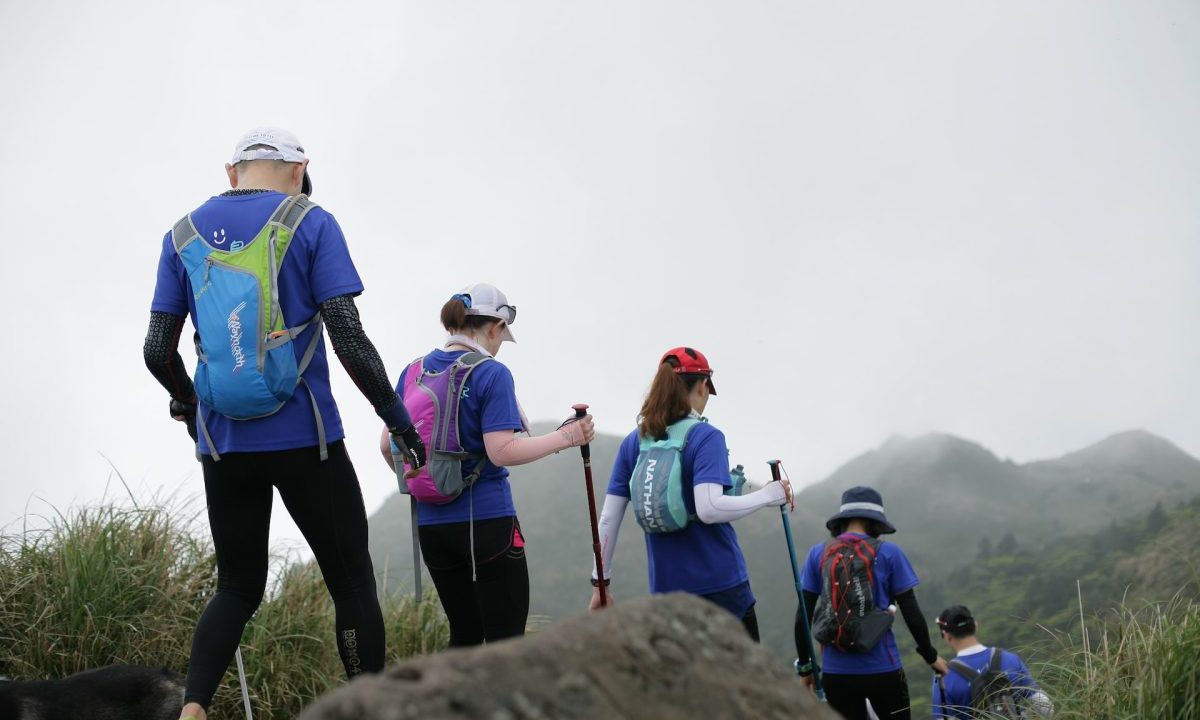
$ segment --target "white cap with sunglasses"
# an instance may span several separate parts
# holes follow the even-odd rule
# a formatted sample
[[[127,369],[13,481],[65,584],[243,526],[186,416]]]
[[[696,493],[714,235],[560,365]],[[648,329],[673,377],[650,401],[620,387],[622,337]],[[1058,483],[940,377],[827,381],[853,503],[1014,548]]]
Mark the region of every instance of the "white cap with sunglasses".
[[[495,286],[485,283],[476,283],[461,290],[458,294],[466,298],[466,314],[496,318],[504,321],[505,325],[501,336],[503,340],[515,342],[510,327],[515,321],[516,313],[516,307],[508,303],[506,296]]]

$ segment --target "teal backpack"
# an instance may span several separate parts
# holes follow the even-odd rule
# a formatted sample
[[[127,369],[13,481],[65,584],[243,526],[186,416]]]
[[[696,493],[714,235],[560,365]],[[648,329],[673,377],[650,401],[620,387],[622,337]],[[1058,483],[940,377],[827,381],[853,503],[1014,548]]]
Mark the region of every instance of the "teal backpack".
[[[228,248],[211,244],[199,233],[188,214],[172,228],[173,245],[186,271],[195,300],[196,350],[198,358],[194,381],[197,393],[204,406],[236,421],[272,416],[293,396],[299,384],[306,384],[303,375],[322,340],[323,325],[320,312],[297,325],[284,317],[279,304],[278,273],[302,219],[316,206],[303,194],[285,198],[259,233],[245,244],[234,243]],[[312,325],[317,328],[298,361],[292,341]],[[324,428],[316,400],[312,398],[322,461],[327,458]],[[201,414],[197,423],[205,437],[214,461],[220,459]]]
[[[647,533],[655,534],[676,532],[685,528],[689,521],[697,518],[688,513],[684,500],[684,483],[682,469],[682,456],[690,431],[703,420],[688,416],[668,426],[666,438],[640,438],[639,454],[629,484],[634,516],[641,528]],[[740,464],[731,474],[732,487],[725,489],[725,495],[740,495],[745,484],[745,477]]]

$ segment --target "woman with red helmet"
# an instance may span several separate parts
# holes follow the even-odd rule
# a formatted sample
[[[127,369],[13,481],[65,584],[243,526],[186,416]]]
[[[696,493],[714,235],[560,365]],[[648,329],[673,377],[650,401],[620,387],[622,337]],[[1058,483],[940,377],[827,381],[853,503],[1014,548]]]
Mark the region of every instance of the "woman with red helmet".
[[[631,486],[649,478],[644,472],[653,447],[673,438],[682,443],[665,446],[678,453],[678,482],[686,515],[679,526],[664,530],[642,519],[659,512],[649,510],[648,485],[639,485],[634,513],[645,531],[651,593],[686,591],[700,596],[724,608],[739,618],[756,641],[759,635],[747,568],[731,522],[760,508],[793,503],[789,482],[771,482],[759,490],[735,496],[725,493],[733,485],[724,434],[702,417],[710,397],[716,395],[712,369],[703,353],[689,347],[678,347],[664,353],[639,415],[637,427],[624,439],[617,454],[599,523],[605,578],[598,578],[593,567],[591,610],[599,607],[598,583],[611,581],[612,557],[623,516],[632,496]],[[661,476],[672,457],[662,456],[668,463],[658,465]]]

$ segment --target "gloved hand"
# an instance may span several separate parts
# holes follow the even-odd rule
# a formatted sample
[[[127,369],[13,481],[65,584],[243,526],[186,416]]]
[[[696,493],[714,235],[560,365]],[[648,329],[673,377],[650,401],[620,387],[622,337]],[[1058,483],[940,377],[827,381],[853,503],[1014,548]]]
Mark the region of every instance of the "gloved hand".
[[[399,431],[394,428],[389,428],[392,439],[400,450],[400,454],[404,457],[411,473],[426,465],[426,447],[418,434],[414,425],[409,425],[406,429]]]
[[[170,399],[169,410],[173,419],[185,423],[188,433],[194,443],[198,442],[198,432],[196,424],[197,410],[197,406],[195,402],[187,402],[174,399]]]
[[[593,417],[589,414],[582,417],[572,416],[563,422],[558,429],[568,443],[568,447],[575,447],[590,443],[595,437]]]

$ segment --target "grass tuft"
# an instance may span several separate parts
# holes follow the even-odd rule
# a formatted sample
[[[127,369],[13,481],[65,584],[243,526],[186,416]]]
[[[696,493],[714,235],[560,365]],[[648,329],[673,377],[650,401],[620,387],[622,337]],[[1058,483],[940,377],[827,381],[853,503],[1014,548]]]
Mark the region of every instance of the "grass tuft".
[[[0,673],[14,679],[56,678],[116,662],[163,666],[185,673],[192,632],[216,585],[215,563],[206,529],[197,529],[185,507],[136,503],[133,508],[109,504],[82,508],[50,518],[47,528],[0,534]],[[285,556],[273,559],[271,589],[243,635],[242,649],[255,715],[265,719],[294,717],[311,700],[345,680],[334,642],[333,606],[316,565]],[[410,596],[383,595],[389,662],[442,649],[448,644],[448,627],[435,595],[417,605]],[[233,663],[210,709],[213,717],[237,717],[243,713],[236,671]]]

